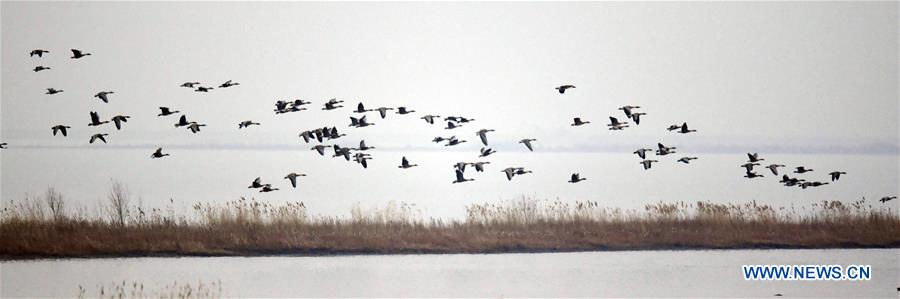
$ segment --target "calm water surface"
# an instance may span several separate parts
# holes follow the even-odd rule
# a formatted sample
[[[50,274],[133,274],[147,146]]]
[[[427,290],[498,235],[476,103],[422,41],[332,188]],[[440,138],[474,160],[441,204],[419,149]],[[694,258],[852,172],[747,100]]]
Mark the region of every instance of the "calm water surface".
[[[143,283],[148,288],[161,288],[174,282],[221,281],[226,296],[257,297],[409,297],[626,297],[770,297],[777,293],[792,297],[816,297],[897,298],[900,285],[900,249],[866,249],[862,250],[743,250],[600,252],[521,254],[464,255],[401,255],[377,256],[287,257],[147,258],[21,261],[0,263],[0,296],[5,297],[55,297],[76,296],[79,284],[96,293],[100,286],[122,281]],[[742,264],[835,264],[839,265],[866,264],[873,266],[872,280],[867,281],[744,281],[741,272]]]

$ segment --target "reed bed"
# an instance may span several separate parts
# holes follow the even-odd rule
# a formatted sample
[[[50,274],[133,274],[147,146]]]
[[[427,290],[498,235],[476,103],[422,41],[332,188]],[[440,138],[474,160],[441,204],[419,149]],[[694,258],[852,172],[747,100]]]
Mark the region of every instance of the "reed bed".
[[[44,195],[6,203],[0,216],[0,260],[70,257],[168,256],[291,255],[434,253],[482,253],[617,250],[768,248],[867,248],[900,247],[900,219],[896,212],[880,204],[873,205],[864,199],[855,202],[825,201],[801,207],[774,207],[750,202],[742,205],[705,202],[654,203],[639,211],[605,207],[595,202],[567,202],[527,198],[468,206],[466,218],[458,220],[426,219],[411,205],[396,202],[367,212],[357,206],[347,217],[312,216],[302,202],[275,205],[244,198],[222,204],[197,203],[188,212],[176,213],[174,208],[146,209],[139,203],[132,203],[126,189],[119,186],[110,191],[109,200],[93,211],[69,208],[61,195],[51,189]]]
[[[196,284],[188,283],[180,283],[176,280],[170,285],[145,288],[144,283],[134,282],[128,282],[124,281],[111,283],[103,285],[98,285],[94,291],[90,291],[79,284],[78,289],[77,298],[123,299],[128,298],[134,299],[147,298],[172,299],[196,299],[219,298],[224,297],[221,281],[206,283],[198,280]]]

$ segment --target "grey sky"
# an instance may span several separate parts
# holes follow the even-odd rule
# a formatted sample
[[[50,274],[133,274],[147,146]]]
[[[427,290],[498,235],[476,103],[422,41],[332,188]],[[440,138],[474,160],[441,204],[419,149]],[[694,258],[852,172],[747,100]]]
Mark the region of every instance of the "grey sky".
[[[662,129],[672,123],[687,121],[702,132],[690,142],[716,147],[796,146],[800,148],[859,147],[896,153],[898,138],[898,3],[280,3],[2,3],[2,135],[5,142],[47,146],[82,146],[93,132],[86,127],[89,110],[99,111],[104,118],[123,113],[134,116],[124,131],[109,136],[118,145],[295,145],[298,131],[325,124],[347,126],[350,109],[325,112],[317,110],[325,98],[344,98],[349,109],[360,100],[373,107],[406,105],[422,113],[466,115],[478,119],[464,134],[482,127],[498,129],[493,139],[502,144],[530,136],[543,140],[548,148],[601,147],[624,143],[652,143],[672,137]],[[379,140],[385,147],[429,146],[421,140],[448,133],[415,121],[402,122],[386,120],[358,132],[357,136]],[[638,129],[609,133],[602,124],[608,116],[622,114],[615,108],[627,104],[640,104],[647,115]],[[194,135],[172,128],[175,118],[156,118],[157,105],[176,107],[194,120],[209,124],[203,134]],[[276,116],[271,111],[274,100],[299,98],[313,100],[314,110]],[[231,78],[243,85],[202,95],[177,86],[194,80],[215,86]],[[60,123],[74,126],[70,139],[51,138],[48,127]],[[264,123],[248,132],[237,132],[236,123],[247,118]],[[574,115],[594,121],[595,125],[572,130],[568,125]],[[101,90],[114,90],[110,104],[102,104],[91,95]],[[69,60],[69,47],[95,53],[83,60]],[[26,53],[35,47],[52,50],[45,59],[29,58]],[[579,86],[562,97],[551,88],[564,82]],[[52,97],[44,94],[47,86],[66,90]],[[29,70],[39,64],[54,69],[37,73]]]

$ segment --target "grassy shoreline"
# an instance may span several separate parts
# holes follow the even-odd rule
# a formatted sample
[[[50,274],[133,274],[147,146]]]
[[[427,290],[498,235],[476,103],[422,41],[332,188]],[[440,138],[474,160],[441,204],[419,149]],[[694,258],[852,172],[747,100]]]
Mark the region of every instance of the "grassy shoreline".
[[[776,208],[751,202],[743,205],[708,203],[660,203],[648,205],[641,211],[601,207],[595,202],[566,203],[524,198],[499,204],[482,204],[467,207],[468,215],[462,220],[423,219],[409,206],[392,204],[379,210],[365,212],[355,207],[348,218],[310,216],[302,202],[275,206],[253,200],[242,199],[221,205],[195,204],[193,215],[176,215],[173,209],[153,209],[146,211],[140,206],[131,206],[127,200],[110,201],[104,214],[68,213],[60,195],[49,190],[44,198],[8,203],[0,216],[0,257],[1,261],[60,258],[164,257],[187,256],[307,256],[385,254],[466,254],[654,250],[874,248],[900,248],[900,216],[883,206],[873,207],[864,200],[850,203],[827,201],[800,208]]]

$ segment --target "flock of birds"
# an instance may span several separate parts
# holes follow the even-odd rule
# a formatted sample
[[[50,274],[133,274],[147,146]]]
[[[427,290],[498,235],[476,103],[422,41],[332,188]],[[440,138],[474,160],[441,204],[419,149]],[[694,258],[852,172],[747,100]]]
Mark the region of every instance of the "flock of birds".
[[[358,147],[348,147],[337,144],[325,145],[326,141],[334,141],[347,135],[338,130],[338,126],[324,126],[303,131],[298,136],[306,143],[317,142],[310,148],[323,157],[330,148],[332,152],[331,157],[342,157],[347,161],[356,162],[364,168],[368,167],[367,160],[374,159],[367,151],[375,148],[366,144],[364,139],[360,141]],[[369,112],[377,112],[381,119],[386,119],[389,111],[395,111],[395,115],[407,115],[417,112],[407,107],[380,107],[368,110],[361,101],[352,112],[358,117],[350,116],[350,127],[360,128],[376,125],[367,118]],[[640,124],[642,116],[647,114],[636,110],[642,107],[629,105],[618,108],[629,121],[620,121],[617,117],[609,116],[608,130],[618,131],[630,127],[629,120],[636,126]],[[658,143],[655,151],[650,148],[640,148],[633,152],[640,158],[639,163],[648,171],[659,160],[648,159],[648,154],[655,153],[659,158],[675,153],[677,148]],[[164,117],[181,113],[180,117],[174,125],[176,128],[185,127],[193,133],[198,133],[206,124],[188,120],[185,114],[167,107],[160,107],[158,117]],[[477,172],[484,172],[486,165],[492,163],[487,161],[459,162],[453,165],[455,176],[454,184],[475,180],[465,177],[466,168],[470,166]],[[311,102],[300,99],[290,101],[276,101],[274,111],[275,115],[304,111]],[[91,110],[89,127],[97,127],[112,122],[119,131],[131,116],[125,115],[117,115],[105,121],[97,112]],[[782,174],[780,182],[789,187],[799,187],[803,189],[826,185],[830,182],[811,181]],[[751,179],[765,176],[754,172],[754,166],[761,166],[760,162],[765,160],[756,153],[748,153],[748,161],[740,166],[746,169],[744,177]],[[487,157],[496,152],[489,147],[488,134],[494,129],[481,129],[475,132],[483,146],[479,151],[479,158]],[[442,119],[446,122],[445,130],[454,130],[476,120],[460,116],[447,116]],[[280,190],[269,183],[263,183],[261,177],[256,177],[247,188],[257,189],[261,192],[270,192]],[[432,141],[449,147],[468,142],[453,135],[449,137],[436,136]],[[533,173],[523,167],[512,166],[501,170],[510,181],[516,176]],[[680,134],[688,134],[698,132],[684,123],[670,125],[666,130]],[[184,82],[180,87],[189,88],[196,92],[209,92],[216,87],[205,86],[198,82]],[[321,109],[327,111],[344,108],[342,100],[332,98],[324,103]],[[70,126],[60,124],[50,128],[53,135],[67,136]],[[297,188],[297,179],[307,175],[300,173],[290,173],[285,176],[293,188]],[[113,91],[99,91],[94,97],[107,104]],[[106,133],[97,133],[90,137],[89,143],[102,142],[107,144]],[[534,151],[534,143],[538,140],[531,138],[518,140],[528,151]],[[441,116],[428,114],[419,117],[430,125],[434,125],[436,120],[441,120]],[[403,156],[397,168],[406,169],[418,166]],[[72,59],[80,59],[93,54],[72,48]],[[251,120],[238,122],[238,130],[262,124]],[[580,117],[574,117],[571,127],[583,126],[592,123]],[[158,147],[150,156],[156,160],[170,155]],[[771,164],[764,167],[777,177],[782,164]],[[568,183],[577,183],[588,179],[574,172],[569,179]],[[51,52],[41,49],[36,49],[30,52],[30,57],[41,57]],[[565,94],[567,90],[575,89],[575,85],[562,85],[555,88],[559,94]],[[829,173],[832,182],[838,181],[845,171],[833,171]],[[814,170],[803,166],[796,166],[794,174],[803,174]],[[683,156],[675,161],[688,164],[699,157]],[[241,85],[229,80],[217,86],[222,89]],[[51,95],[65,92],[61,89],[47,88],[46,94]],[[34,68],[34,73],[52,69],[40,64]],[[895,195],[879,199],[883,203],[897,198]],[[7,143],[0,143],[0,148],[7,148]]]

